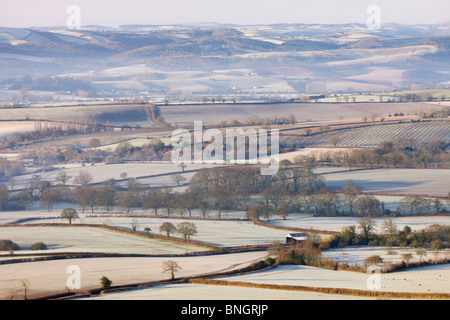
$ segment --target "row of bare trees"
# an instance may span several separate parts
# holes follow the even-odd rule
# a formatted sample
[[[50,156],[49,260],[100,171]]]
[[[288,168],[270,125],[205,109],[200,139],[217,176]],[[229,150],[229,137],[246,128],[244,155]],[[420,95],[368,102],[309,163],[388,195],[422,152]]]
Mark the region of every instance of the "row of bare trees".
[[[152,212],[157,215],[169,215],[174,214],[191,217],[194,212],[205,218],[212,212],[220,219],[225,211],[232,210],[244,211],[248,219],[269,219],[274,215],[286,218],[288,213],[301,212],[325,216],[368,216],[372,217],[392,214],[390,210],[386,209],[383,203],[374,196],[362,194],[362,187],[351,181],[347,181],[340,192],[331,192],[325,186],[323,178],[307,167],[282,166],[275,176],[262,176],[256,168],[244,166],[201,169],[192,178],[188,188],[180,193],[169,187],[149,187],[132,178],[126,179],[126,185],[119,185],[112,179],[97,185],[92,185],[93,177],[89,173],[82,171],[73,179],[77,187],[69,187],[65,183],[69,177],[63,172],[56,174],[60,184],[53,186],[47,181],[41,181],[37,176],[26,188],[16,192],[13,199],[19,207],[28,209],[33,202],[39,200],[41,206],[51,211],[55,205],[63,201],[76,203],[82,212],[88,210],[93,213],[100,207],[108,212],[113,208],[119,208],[127,214],[136,209]],[[439,214],[446,209],[444,200],[409,196],[402,199],[396,211],[402,214]],[[0,207],[10,200],[8,189],[3,186],[0,190]],[[125,173],[120,176],[126,178]]]

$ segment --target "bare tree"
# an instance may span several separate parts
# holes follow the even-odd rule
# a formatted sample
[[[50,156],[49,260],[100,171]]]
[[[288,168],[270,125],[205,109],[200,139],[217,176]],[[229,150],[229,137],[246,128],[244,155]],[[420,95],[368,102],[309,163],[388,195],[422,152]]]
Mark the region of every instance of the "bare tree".
[[[82,207],[82,212],[84,212],[86,206],[90,207],[92,213],[94,212],[94,208],[98,200],[97,193],[98,195],[97,189],[89,186],[81,186],[83,187],[78,187],[75,192],[75,200],[77,204],[81,207]]]
[[[42,193],[40,197],[40,203],[41,207],[46,206],[48,211],[52,211],[54,203],[55,204],[56,204],[60,203],[61,199],[61,195],[60,191],[56,188],[46,188]]]
[[[9,192],[7,187],[3,185],[0,185],[0,209],[8,202],[9,198]]]
[[[187,167],[187,165],[183,163],[181,163],[178,165],[182,170],[182,172],[184,172],[186,167]]]
[[[58,172],[58,173],[55,177],[56,180],[61,182],[64,187],[68,181],[69,180],[73,177],[71,176],[70,176],[64,171],[62,170]]]
[[[138,227],[138,222],[137,220],[133,218],[131,222],[131,226],[134,232],[136,232]]]
[[[164,203],[163,204],[162,192],[158,189],[154,188],[150,188],[147,193],[143,196],[142,203],[143,210],[144,209],[153,209],[156,216],[158,213],[158,209],[162,207]]]
[[[89,141],[89,145],[92,149],[93,148],[97,149],[101,144],[100,140],[97,138],[93,138]]]
[[[378,114],[374,113],[372,113],[369,117],[374,123],[379,116]]]
[[[334,136],[330,136],[328,139],[328,142],[335,147],[339,144],[340,140],[339,137],[332,135]]]
[[[73,223],[72,222],[72,220],[77,219],[79,218],[78,214],[76,210],[72,208],[65,208],[67,209],[63,209],[60,216],[62,220],[68,220],[69,224]]]
[[[190,241],[191,236],[192,236],[198,233],[195,224],[186,222],[181,222],[183,223],[178,224],[176,228],[176,232],[182,235],[184,239],[185,240]]]
[[[109,208],[114,205],[117,193],[117,191],[114,187],[110,186],[99,186],[101,187],[96,187],[96,204],[102,207],[105,207],[107,212],[109,212]]]
[[[177,173],[173,175],[172,174],[171,179],[179,186],[181,185],[179,184],[183,182],[186,181],[186,177],[185,179],[181,174]]]
[[[122,179],[126,179],[128,175],[126,172],[122,172],[120,175],[121,180]]]
[[[164,222],[159,228],[160,232],[165,232],[167,237],[171,237],[170,236],[171,233],[176,231],[176,228],[172,223],[168,222]]]
[[[25,207],[26,211],[28,211],[30,205],[32,204],[33,200],[32,192],[30,190],[24,189],[21,191],[20,191],[17,197],[17,202],[19,206],[24,207]]]
[[[163,269],[163,271],[161,272],[165,273],[170,272],[171,276],[171,280],[174,280],[175,276],[174,278],[175,273],[182,269],[178,264],[177,262],[170,260],[166,261],[164,261],[162,265]]]
[[[117,201],[117,205],[121,207],[123,208],[121,209],[126,209],[127,214],[129,214],[131,208],[134,208],[139,206],[139,200],[138,195],[134,192],[129,190],[129,191],[124,192],[120,193],[120,194]]]
[[[28,296],[27,295],[31,284],[29,280],[27,279],[23,279],[22,281],[21,279],[22,289],[22,290],[24,294],[24,300],[27,300],[28,298]]]
[[[218,216],[219,220],[221,216],[221,212],[230,205],[231,201],[230,193],[225,190],[218,188],[213,188],[208,194],[211,199],[214,203],[214,205],[217,211]]]
[[[382,227],[383,231],[386,233],[389,238],[393,238],[397,235],[398,231],[398,227],[397,226],[393,221],[392,219],[388,219],[383,222]]]
[[[361,233],[364,240],[368,243],[373,234],[373,232],[376,223],[371,219],[369,218],[361,218],[358,223],[358,227],[361,229]]]
[[[85,171],[80,171],[78,177],[77,175],[74,179],[74,183],[76,184],[83,185],[89,185],[93,180],[93,176],[89,173]]]

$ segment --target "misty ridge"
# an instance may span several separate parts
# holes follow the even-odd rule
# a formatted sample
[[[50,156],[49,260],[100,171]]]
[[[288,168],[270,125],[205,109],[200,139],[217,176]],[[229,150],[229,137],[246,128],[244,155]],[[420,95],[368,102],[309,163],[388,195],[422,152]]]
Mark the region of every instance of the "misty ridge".
[[[362,24],[319,25],[297,24],[284,24],[249,26],[204,23],[200,24],[163,26],[130,25],[113,28],[98,26],[86,26],[79,30],[68,30],[64,27],[42,28],[14,28],[0,27],[0,85],[2,90],[29,90],[51,92],[67,91],[76,95],[84,94],[91,97],[141,93],[170,95],[197,94],[291,94],[304,93],[309,94],[384,91],[403,89],[447,88],[449,84],[450,38],[450,23],[431,25],[406,25],[388,24],[377,30],[369,30]]]

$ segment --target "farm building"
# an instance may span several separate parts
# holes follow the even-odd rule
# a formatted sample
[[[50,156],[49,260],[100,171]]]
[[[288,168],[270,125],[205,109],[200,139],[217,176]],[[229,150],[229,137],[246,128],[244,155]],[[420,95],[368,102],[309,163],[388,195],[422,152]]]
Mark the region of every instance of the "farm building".
[[[286,244],[296,244],[303,245],[304,243],[308,238],[308,233],[291,233],[287,235],[286,236]]]

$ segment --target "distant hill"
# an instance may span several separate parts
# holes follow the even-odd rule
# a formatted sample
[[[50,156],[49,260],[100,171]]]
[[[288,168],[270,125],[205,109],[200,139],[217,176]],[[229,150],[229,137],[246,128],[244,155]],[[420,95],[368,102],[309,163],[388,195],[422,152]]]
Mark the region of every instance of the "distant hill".
[[[147,90],[161,94],[177,91],[199,94],[227,94],[246,93],[250,90],[272,94],[295,91],[300,93],[312,83],[324,83],[319,87],[329,93],[371,91],[382,91],[409,87],[413,85],[447,87],[450,70],[450,27],[448,23],[425,26],[386,24],[379,30],[371,31],[363,24],[322,25],[316,24],[277,24],[262,26],[244,26],[207,23],[167,26],[151,25],[131,25],[112,28],[97,26],[87,26],[80,30],[68,30],[61,28],[16,28],[0,27],[0,81],[18,77],[33,77],[32,81],[53,77],[65,77],[69,74],[73,82],[66,82],[68,91],[81,84],[87,90],[107,90],[111,94],[129,94]],[[376,68],[402,74],[406,77],[384,82],[371,77],[378,74]],[[57,80],[45,85],[36,84],[27,89],[61,90]],[[174,75],[176,71],[209,72],[201,78],[188,79],[188,74]],[[133,73],[110,73],[115,70],[131,68]],[[247,70],[244,74],[232,70]],[[16,86],[8,86],[12,91]]]

